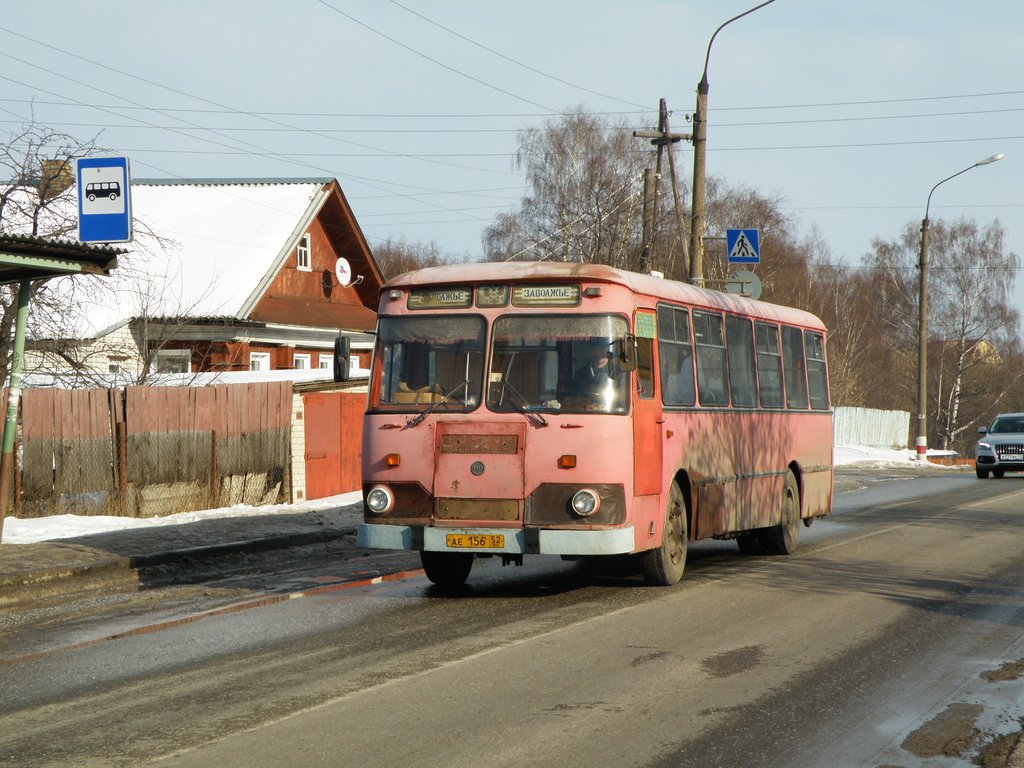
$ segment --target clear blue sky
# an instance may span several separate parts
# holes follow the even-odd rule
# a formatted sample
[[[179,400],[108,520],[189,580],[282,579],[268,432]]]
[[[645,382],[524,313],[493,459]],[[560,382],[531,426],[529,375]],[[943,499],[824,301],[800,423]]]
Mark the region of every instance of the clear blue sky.
[[[290,2],[198,0],[167,2],[53,0],[48,3],[8,3],[0,22],[0,119],[5,132],[35,113],[37,121],[130,156],[134,177],[236,177],[337,176],[372,244],[390,236],[435,243],[447,254],[477,258],[481,232],[497,212],[514,207],[524,183],[514,167],[515,133],[576,105],[601,113],[621,113],[635,128],[654,127],[658,98],[667,98],[676,131],[685,129],[710,36],[719,24],[757,4],[756,0],[636,0],[630,4],[528,0],[503,4],[457,0],[294,0]],[[1024,256],[1024,4],[1018,0],[842,1],[780,0],[723,29],[714,42],[710,64],[709,173],[780,196],[804,233],[817,228],[835,256],[856,265],[874,238],[895,239],[907,222],[919,222],[933,184],[982,158],[1001,151],[1007,158],[943,184],[932,199],[931,219],[970,216],[985,224],[998,217],[1008,231],[1008,248]],[[693,154],[682,144],[679,165],[689,176]],[[1018,279],[1016,308],[1024,314],[1024,279]]]

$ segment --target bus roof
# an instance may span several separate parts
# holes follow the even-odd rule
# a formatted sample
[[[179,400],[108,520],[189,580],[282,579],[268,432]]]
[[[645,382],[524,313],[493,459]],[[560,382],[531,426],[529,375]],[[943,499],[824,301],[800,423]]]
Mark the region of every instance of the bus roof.
[[[735,312],[824,329],[822,321],[811,313],[795,308],[745,298],[680,282],[624,270],[604,265],[557,262],[473,262],[430,267],[405,273],[389,280],[381,289],[382,293],[391,288],[411,288],[432,285],[472,285],[530,280],[603,282],[622,285],[636,293],[659,299]]]

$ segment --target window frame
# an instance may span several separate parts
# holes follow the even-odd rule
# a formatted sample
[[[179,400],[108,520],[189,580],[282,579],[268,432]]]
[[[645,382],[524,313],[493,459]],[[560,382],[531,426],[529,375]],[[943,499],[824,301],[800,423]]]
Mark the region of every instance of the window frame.
[[[739,315],[727,314],[725,320],[725,341],[727,353],[730,400],[734,408],[753,409],[758,407],[758,385],[755,350],[756,346],[753,325],[751,318]]]
[[[267,371],[271,370],[271,357],[270,352],[256,352],[250,351],[249,356],[249,371]],[[266,368],[261,364],[265,363]],[[255,363],[257,367],[253,367]]]
[[[692,314],[696,372],[697,396],[701,405],[706,407],[725,408],[730,407],[729,394],[729,379],[728,360],[723,315],[720,311],[700,309],[694,309]],[[698,321],[705,318],[717,320],[718,336],[718,344],[699,340],[698,331]],[[720,389],[710,389],[708,377],[713,373],[720,374],[721,380]],[[711,362],[716,362],[720,364],[709,369]],[[722,395],[720,401],[718,395]]]
[[[311,255],[311,238],[308,231],[300,237],[296,247],[296,265],[298,270],[312,272]]]
[[[153,356],[152,367],[152,373],[192,373],[192,349],[164,349],[158,349]],[[175,371],[161,370],[161,361],[184,361],[185,365],[185,371]]]
[[[824,333],[818,331],[804,330],[804,346],[808,385],[808,396],[810,408],[817,411],[830,410],[830,392],[828,376],[827,357]]]
[[[754,328],[756,365],[758,376],[759,403],[761,408],[780,409],[785,407],[784,380],[781,342],[779,327],[777,323],[755,319]],[[777,402],[766,402],[765,392],[772,391],[765,387],[766,380],[774,377],[777,382]],[[759,331],[767,329],[775,343],[775,350],[761,348]],[[774,362],[772,368],[762,362],[770,361]]]
[[[659,374],[663,404],[668,407],[694,407],[696,403],[696,383],[694,365],[692,325],[689,308],[663,304],[657,306],[658,320]],[[689,358],[690,385],[687,392],[689,398],[677,398],[669,383],[673,376],[673,369],[681,358]],[[679,339],[680,324],[685,326],[685,339]],[[680,323],[680,316],[684,317],[684,322]],[[667,333],[671,328],[671,336]]]

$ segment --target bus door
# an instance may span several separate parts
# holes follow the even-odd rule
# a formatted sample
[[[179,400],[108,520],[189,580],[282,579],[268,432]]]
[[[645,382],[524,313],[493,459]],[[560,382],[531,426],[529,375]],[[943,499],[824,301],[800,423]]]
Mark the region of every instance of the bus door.
[[[655,368],[654,352],[657,322],[655,312],[639,310],[635,318],[635,332],[637,348],[637,365],[634,374],[635,378],[633,408],[633,428],[634,494],[638,496],[661,493],[663,481],[663,414],[661,398],[655,390]]]

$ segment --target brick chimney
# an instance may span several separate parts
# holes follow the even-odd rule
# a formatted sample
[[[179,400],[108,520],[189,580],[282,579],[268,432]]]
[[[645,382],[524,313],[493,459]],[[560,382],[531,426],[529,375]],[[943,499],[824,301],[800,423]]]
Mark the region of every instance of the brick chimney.
[[[41,169],[38,189],[41,200],[46,201],[57,196],[74,185],[75,181],[72,169],[72,165],[70,159],[43,159],[41,163]]]

